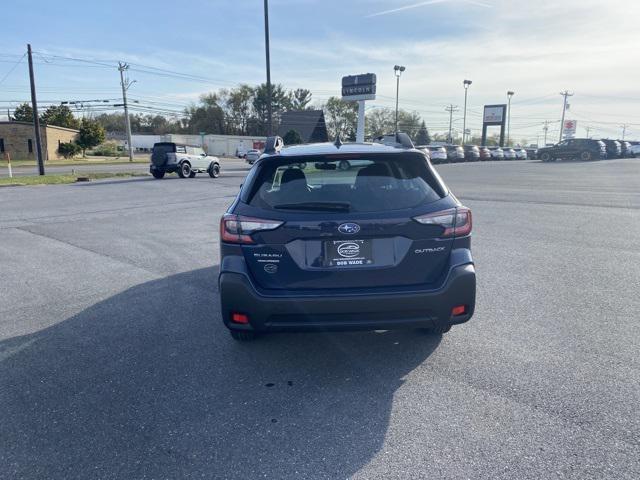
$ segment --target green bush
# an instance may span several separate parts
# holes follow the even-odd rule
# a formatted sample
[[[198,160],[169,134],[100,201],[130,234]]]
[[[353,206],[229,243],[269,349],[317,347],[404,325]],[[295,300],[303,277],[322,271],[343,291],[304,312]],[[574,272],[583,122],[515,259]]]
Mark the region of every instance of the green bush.
[[[80,153],[82,149],[79,145],[73,142],[66,143],[61,143],[58,148],[58,153],[66,159],[72,158]]]
[[[92,152],[93,156],[105,156],[112,157],[119,156],[118,146],[116,142],[110,141],[111,142],[106,142],[94,148]]]

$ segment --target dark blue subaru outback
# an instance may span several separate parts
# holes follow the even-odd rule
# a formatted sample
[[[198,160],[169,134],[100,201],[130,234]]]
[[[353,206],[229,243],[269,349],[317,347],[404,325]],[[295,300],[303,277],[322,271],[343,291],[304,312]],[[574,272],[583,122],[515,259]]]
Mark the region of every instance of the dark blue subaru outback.
[[[220,221],[221,259],[219,283],[223,321],[236,340],[251,340],[257,333],[281,331],[424,328],[436,333],[446,333],[453,325],[468,321],[474,313],[476,283],[475,270],[470,248],[472,224],[471,211],[462,205],[448,189],[423,152],[415,149],[405,134],[382,138],[380,143],[324,143],[283,148],[280,137],[269,137],[264,154],[252,167],[238,196]]]

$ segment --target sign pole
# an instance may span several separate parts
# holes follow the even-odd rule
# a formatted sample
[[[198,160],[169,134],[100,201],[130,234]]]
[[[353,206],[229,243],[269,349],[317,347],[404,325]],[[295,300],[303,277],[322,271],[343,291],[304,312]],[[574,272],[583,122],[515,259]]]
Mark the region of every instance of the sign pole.
[[[371,73],[349,76],[342,77],[342,101],[358,101],[358,111],[356,137],[356,142],[363,143],[365,139],[365,100],[375,100],[376,86],[376,75]]]
[[[9,178],[13,178],[11,162],[10,155],[8,152],[5,154],[7,159],[8,165],[8,170]]]
[[[365,135],[365,100],[358,100],[358,112],[357,127],[356,142],[360,143],[364,143]]]

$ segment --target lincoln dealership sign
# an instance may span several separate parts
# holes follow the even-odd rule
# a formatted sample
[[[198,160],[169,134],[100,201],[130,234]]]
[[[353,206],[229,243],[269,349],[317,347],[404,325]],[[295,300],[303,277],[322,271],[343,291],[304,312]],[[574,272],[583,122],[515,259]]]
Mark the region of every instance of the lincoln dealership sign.
[[[342,78],[342,99],[352,101],[359,100],[374,100],[376,92],[376,75],[371,73],[347,76]]]

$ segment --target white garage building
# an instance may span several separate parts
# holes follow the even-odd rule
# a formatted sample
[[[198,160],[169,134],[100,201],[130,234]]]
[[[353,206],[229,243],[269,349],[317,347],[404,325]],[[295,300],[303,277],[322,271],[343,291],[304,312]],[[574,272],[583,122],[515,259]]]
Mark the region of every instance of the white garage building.
[[[202,146],[208,154],[219,156],[234,156],[238,151],[242,153],[254,148],[260,149],[264,148],[265,137],[256,136],[212,135],[214,134],[200,135],[176,134],[169,134],[165,135],[132,135],[132,143],[135,150],[140,151],[148,151],[152,149],[154,143],[161,142],[172,142],[184,144]]]

